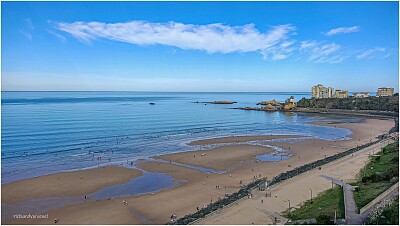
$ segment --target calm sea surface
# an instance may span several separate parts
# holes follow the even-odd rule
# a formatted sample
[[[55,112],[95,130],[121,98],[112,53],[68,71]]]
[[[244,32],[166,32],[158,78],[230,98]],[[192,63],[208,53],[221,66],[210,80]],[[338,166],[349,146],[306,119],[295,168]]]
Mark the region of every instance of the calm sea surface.
[[[247,111],[230,109],[234,107],[255,106],[257,102],[275,99],[282,102],[292,94],[297,101],[303,97],[309,97],[311,93],[174,93],[152,92],[2,92],[2,135],[1,139],[2,183],[35,176],[62,171],[93,167],[99,164],[98,157],[102,157],[101,164],[115,164],[147,158],[151,156],[195,149],[186,145],[189,141],[206,138],[234,135],[287,134],[298,134],[318,137],[324,139],[342,139],[351,132],[347,130],[310,125],[306,122],[333,119],[322,115],[275,112]],[[218,105],[193,102],[210,102],[217,100],[238,101],[233,105]],[[358,120],[354,118],[336,116],[333,120]],[[149,105],[152,101],[156,105]]]

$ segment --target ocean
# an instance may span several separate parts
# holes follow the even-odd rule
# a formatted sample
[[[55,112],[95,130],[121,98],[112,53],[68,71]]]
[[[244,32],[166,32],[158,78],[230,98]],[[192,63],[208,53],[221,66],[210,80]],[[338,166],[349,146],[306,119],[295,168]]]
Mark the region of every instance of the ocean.
[[[279,112],[245,111],[231,108],[248,106],[253,107],[259,102],[273,99],[282,102],[291,96],[298,100],[304,97],[310,98],[310,93],[291,93],[287,92],[271,93],[184,93],[162,92],[2,92],[1,105],[2,120],[1,133],[2,184],[21,179],[58,172],[95,167],[100,165],[119,164],[147,158],[156,155],[193,150],[197,148],[186,145],[190,141],[201,139],[237,135],[251,135],[288,134],[305,135],[329,140],[343,139],[352,132],[345,129],[316,126],[308,123],[317,120],[360,120],[354,117],[333,116],[301,113]],[[226,100],[239,102],[237,104],[229,105],[206,104],[201,102],[211,102],[217,100]]]

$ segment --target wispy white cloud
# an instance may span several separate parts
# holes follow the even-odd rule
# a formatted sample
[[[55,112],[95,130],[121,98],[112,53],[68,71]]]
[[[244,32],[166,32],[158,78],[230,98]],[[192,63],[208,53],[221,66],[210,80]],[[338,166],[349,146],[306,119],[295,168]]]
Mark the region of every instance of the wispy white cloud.
[[[297,50],[297,47],[294,46],[295,41],[291,40],[293,41],[285,41],[278,45],[276,45],[261,51],[262,54],[264,59],[267,60],[271,59],[272,60],[282,60],[287,58],[292,55],[293,52]]]
[[[341,27],[329,30],[329,31],[324,34],[328,36],[339,34],[342,33],[350,33],[357,32],[361,29],[360,28],[359,26],[354,26],[350,27]]]
[[[31,41],[32,39],[33,38],[31,33],[27,31],[23,30],[20,30],[20,33],[24,36],[29,40]]]
[[[34,26],[31,18],[27,18],[26,20],[25,18],[25,23],[28,28],[28,29],[33,30],[36,28]]]
[[[67,41],[65,37],[62,35],[58,33],[48,29],[46,29],[46,31],[54,36],[59,40],[60,40],[60,41],[65,43]]]
[[[331,43],[327,44],[319,43],[315,41],[306,41],[308,42],[303,42],[300,47],[303,50],[309,53],[309,61],[317,63],[339,63],[349,57],[347,53],[346,55],[342,50],[342,47],[339,45],[335,43]]]
[[[384,52],[387,50],[385,48],[379,47],[374,47],[376,48],[368,49],[366,50],[361,53],[362,54],[357,55],[357,60],[370,59],[374,58],[378,55],[375,53]]]
[[[264,53],[273,47],[278,48],[289,36],[293,35],[295,27],[291,25],[282,25],[271,27],[271,29],[264,33],[257,30],[253,24],[249,24],[242,26],[230,26],[218,23],[205,25],[184,24],[175,22],[161,23],[153,23],[145,21],[130,21],[132,22],[120,23],[82,22],[68,23],[56,23],[56,28],[67,33],[84,42],[89,42],[96,39],[105,39],[130,43],[138,45],[164,45],[176,47],[186,50],[199,50],[211,53],[253,52],[257,52]],[[288,48],[283,45],[282,48]]]
[[[35,28],[31,19],[29,18],[28,18],[24,20],[24,25],[22,29],[21,28],[20,33],[26,37],[27,39],[31,41],[33,37],[32,35],[32,31],[36,29]]]
[[[289,24],[273,26],[267,31],[262,32],[257,29],[254,24],[249,24],[241,26],[231,26],[219,23],[202,25],[189,24],[185,24],[177,22],[157,23],[145,21],[132,21],[121,23],[83,22],[64,23],[62,22],[48,22],[58,30],[65,32],[71,35],[75,38],[85,43],[90,43],[94,40],[102,39],[129,43],[142,46],[151,45],[162,45],[174,47],[184,50],[195,50],[204,51],[211,54],[214,53],[255,52],[262,54],[263,59],[276,61],[286,59],[293,55],[299,58],[306,57],[310,62],[321,63],[339,63],[348,58],[357,54],[355,51],[344,51],[341,45],[334,43],[326,43],[326,41],[310,40],[303,41],[293,39],[295,34],[296,27]],[[351,27],[341,27],[333,29],[323,34],[330,36],[341,33],[349,33],[359,31],[360,26],[353,26]],[[367,50],[357,56],[357,59],[363,59],[374,54],[376,51],[383,51],[379,48]],[[65,42],[66,38],[57,32],[50,30],[46,30],[51,34],[57,37],[61,41]]]
[[[299,48],[300,50],[304,50],[315,47],[319,44],[318,42],[313,40],[311,41],[307,40],[309,41],[302,41],[300,44]]]
[[[397,52],[399,51],[397,49],[397,51],[394,49],[388,49],[390,50],[385,50],[385,52],[387,52],[383,57],[383,58],[387,58]]]

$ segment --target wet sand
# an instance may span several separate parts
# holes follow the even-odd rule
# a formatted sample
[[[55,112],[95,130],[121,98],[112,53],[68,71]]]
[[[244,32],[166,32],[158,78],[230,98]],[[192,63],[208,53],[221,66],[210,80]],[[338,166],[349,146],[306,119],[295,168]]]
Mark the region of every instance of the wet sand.
[[[301,137],[303,136],[289,135],[264,135],[260,136],[234,136],[218,138],[207,139],[190,142],[188,145],[208,145],[213,144],[230,143],[234,143],[251,141],[262,140],[268,140],[280,138],[294,138]]]
[[[203,151],[180,153],[160,157],[176,162],[216,169],[224,169],[235,166],[231,171],[220,174],[207,174],[201,171],[164,162],[144,161],[139,162],[137,166],[149,172],[162,172],[170,175],[180,182],[180,186],[153,194],[135,196],[99,201],[88,200],[87,203],[56,209],[49,212],[49,219],[60,218],[60,224],[68,223],[75,224],[75,219],[79,219],[79,224],[104,224],[101,218],[108,218],[103,221],[112,224],[123,224],[128,221],[133,224],[141,223],[148,224],[164,224],[168,222],[172,214],[176,214],[178,218],[182,217],[187,214],[196,212],[196,207],[200,208],[209,203],[228,194],[235,192],[240,188],[240,180],[244,185],[250,182],[257,176],[271,178],[287,170],[325,157],[375,139],[377,135],[387,132],[394,124],[393,120],[366,119],[359,123],[319,124],[323,126],[335,126],[349,129],[354,133],[350,136],[354,139],[347,141],[328,141],[313,139],[279,142],[274,141],[269,144],[287,148],[293,154],[291,158],[277,162],[255,162],[254,157],[258,154],[272,151],[265,147],[239,144],[218,148],[208,151],[202,156]],[[43,224],[49,221],[36,219],[28,223],[33,224]],[[109,209],[119,212],[114,215],[106,213]],[[202,141],[203,145],[216,141]],[[256,215],[256,219],[265,219],[260,215]],[[16,220],[10,221],[5,220],[4,222],[16,223]],[[128,206],[123,204],[123,200],[127,200]],[[127,207],[130,211],[125,211],[121,209]],[[207,159],[198,158],[197,154]],[[119,177],[116,173],[111,176]],[[243,161],[237,165],[238,160]],[[213,158],[219,159],[213,162]],[[234,140],[238,138],[228,138]],[[92,207],[96,209],[94,213]]]
[[[256,156],[272,152],[274,149],[266,147],[252,145],[242,144],[232,145],[219,147],[209,150],[202,150],[189,152],[170,154],[159,156],[153,157],[156,159],[161,159],[167,161],[171,161],[189,165],[197,166],[212,169],[219,170],[223,171],[239,165],[243,161],[255,160]]]
[[[46,225],[55,223],[55,218],[59,219],[58,224],[78,224],[101,225],[108,225],[115,224],[119,225],[136,224],[143,224],[139,216],[135,215],[135,212],[131,210],[131,208],[123,203],[124,200],[116,199],[114,200],[88,201],[82,204],[76,204],[58,209],[48,212],[48,219],[14,219],[12,218],[2,219],[2,224],[46,224]],[[20,213],[24,215],[29,213]],[[36,214],[35,212],[30,214]]]
[[[275,162],[265,162],[257,163],[253,160],[249,159],[231,171],[221,174],[206,174],[202,172],[194,170],[192,174],[187,174],[187,178],[186,182],[177,188],[155,194],[151,196],[143,196],[132,198],[133,206],[152,222],[159,224],[165,224],[169,219],[172,214],[176,214],[178,218],[190,213],[196,212],[196,207],[201,207],[212,200],[215,201],[218,197],[222,198],[225,193],[229,194],[237,191],[240,187],[240,181],[246,184],[252,181],[254,177],[260,176],[271,178],[278,175],[280,173],[298,166],[332,155],[371,140],[376,140],[376,136],[387,132],[394,124],[393,120],[386,120],[368,119],[359,123],[343,124],[334,124],[338,127],[351,129],[353,133],[351,136],[353,140],[333,142],[315,139],[298,141],[292,141],[292,143],[282,142],[275,142],[279,146],[291,146],[290,150],[294,156],[286,160]],[[194,159],[191,151],[190,154],[186,153],[173,154],[177,163],[179,159],[184,159],[186,164],[195,165],[199,165],[200,160],[196,157]],[[153,170],[156,172],[170,172],[173,177],[175,173],[167,169],[172,164],[165,163],[165,169],[161,170],[155,165],[146,165],[151,163],[142,162],[141,167],[148,166],[146,170]],[[218,161],[214,163],[206,163],[209,168],[220,168]],[[165,208],[159,204],[165,204],[169,209]],[[242,149],[244,156],[247,150]],[[215,189],[218,185],[222,189]],[[229,155],[224,156],[229,160]],[[188,168],[182,167],[182,171]]]
[[[125,183],[134,178],[142,175],[143,173],[138,170],[115,166],[110,166],[108,167],[95,168],[91,169],[68,172],[64,172],[27,179],[17,181],[5,184],[2,184],[1,188],[2,196],[2,202],[7,203],[16,202],[32,198],[58,196],[73,196],[86,195],[107,186]]]

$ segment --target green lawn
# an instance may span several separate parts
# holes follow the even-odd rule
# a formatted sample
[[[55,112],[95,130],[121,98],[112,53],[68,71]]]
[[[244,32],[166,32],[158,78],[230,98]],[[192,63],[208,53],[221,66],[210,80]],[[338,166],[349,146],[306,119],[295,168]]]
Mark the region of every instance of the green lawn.
[[[285,211],[284,216],[292,220],[308,219],[313,218],[317,218],[322,215],[326,215],[334,219],[335,211],[337,212],[337,218],[344,218],[343,190],[340,186],[336,186],[333,188],[325,191],[321,193],[316,197],[314,198],[312,204],[309,200],[302,204],[299,208],[294,209],[289,213]]]
[[[393,184],[389,182],[378,182],[376,183],[371,183],[361,184],[358,191],[354,192],[354,198],[358,209],[360,209],[366,205],[371,201],[389,188]]]
[[[385,147],[378,153],[374,156],[370,157],[368,164],[361,170],[358,176],[357,181],[358,189],[354,192],[354,196],[357,207],[360,209],[371,201],[378,196],[397,181],[392,178],[398,178],[399,162],[399,143],[395,142]]]
[[[377,156],[374,156],[370,157],[370,160],[364,169],[360,172],[359,177],[358,179],[362,179],[362,177],[367,176],[371,176],[374,174],[384,173],[389,170],[390,170],[390,166],[399,168],[398,167],[399,161],[399,146],[398,148],[399,143],[395,141],[395,143],[390,144],[383,148],[380,152],[376,153]]]

